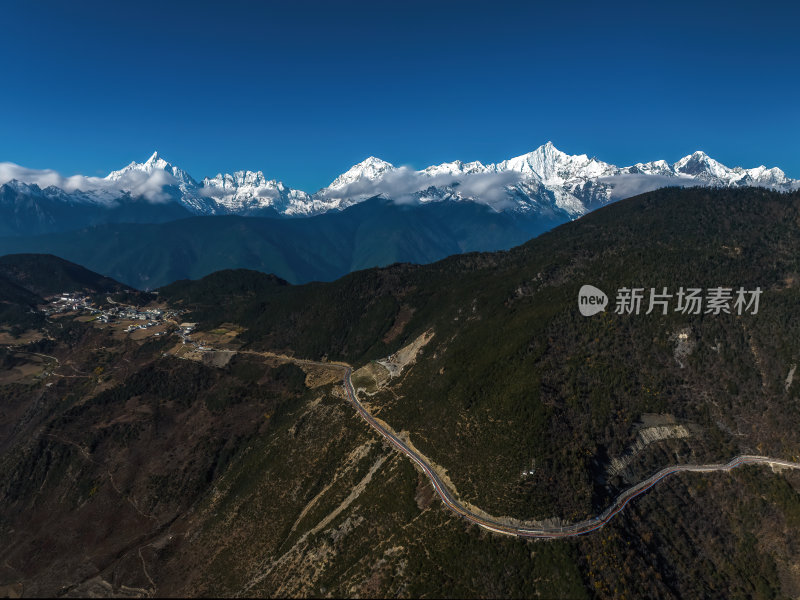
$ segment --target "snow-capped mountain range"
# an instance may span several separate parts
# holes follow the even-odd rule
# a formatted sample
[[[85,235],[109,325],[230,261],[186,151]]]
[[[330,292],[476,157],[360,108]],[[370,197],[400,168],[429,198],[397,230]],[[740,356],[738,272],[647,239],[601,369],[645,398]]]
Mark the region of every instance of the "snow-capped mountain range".
[[[309,216],[347,207],[377,195],[400,202],[471,201],[486,204],[498,211],[511,211],[532,215],[557,213],[574,218],[611,201],[665,186],[760,186],[783,190],[800,189],[800,180],[789,179],[779,168],[728,168],[699,150],[671,164],[662,160],[620,167],[583,155],[567,155],[548,142],[532,152],[494,164],[456,161],[428,167],[419,171],[406,167],[397,167],[376,157],[370,157],[339,176],[327,187],[312,194],[287,187],[280,181],[268,178],[260,171],[240,171],[208,177],[199,182],[155,153],[144,163],[133,162],[103,178],[78,176],[64,177],[55,172],[26,169],[12,163],[0,163],[0,184],[12,185],[17,192],[38,185],[39,193],[50,199],[76,203],[117,204],[127,199],[143,198],[153,203],[177,202],[194,214],[210,215],[227,214],[252,215],[277,213],[284,216]]]

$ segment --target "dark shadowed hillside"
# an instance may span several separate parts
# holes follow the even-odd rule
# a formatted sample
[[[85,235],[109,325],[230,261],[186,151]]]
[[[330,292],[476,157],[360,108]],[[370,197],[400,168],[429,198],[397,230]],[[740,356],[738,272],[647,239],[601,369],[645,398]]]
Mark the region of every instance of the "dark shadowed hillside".
[[[43,189],[34,184],[30,185],[14,181],[0,186],[0,236],[27,236],[68,231],[92,225],[111,223],[157,223],[189,217],[192,213],[178,203],[151,203],[142,198],[133,198],[128,194],[121,193],[116,201],[107,204],[88,202],[74,201],[63,191],[54,187]]]
[[[18,328],[23,322],[41,324],[41,316],[30,314],[34,307],[44,302],[43,297],[67,291],[71,292],[100,293],[118,292],[129,289],[115,281],[55,256],[38,254],[19,254],[0,256],[0,322],[14,322]]]
[[[601,512],[617,494],[667,465],[721,462],[743,452],[793,460],[800,458],[800,391],[793,375],[800,358],[800,195],[756,190],[667,190],[618,202],[506,252],[455,256],[427,266],[400,264],[352,273],[333,282],[293,286],[276,277],[246,270],[227,271],[163,287],[157,300],[199,325],[191,338],[205,350],[193,350],[175,334],[137,339],[106,326],[67,317],[43,325],[44,339],[4,351],[0,493],[5,510],[0,520],[0,584],[19,585],[27,594],[152,593],[161,595],[587,597],[794,597],[800,594],[800,478],[797,472],[750,466],[733,471],[674,475],[634,500],[603,529],[574,539],[532,542],[482,531],[445,509],[421,471],[374,435],[343,396],[337,367],[293,361],[292,357],[348,362],[354,368],[353,382],[367,407],[434,463],[460,500],[492,515],[519,520],[579,520]],[[615,313],[617,289],[761,288],[758,314]],[[612,306],[591,318],[578,312],[578,290],[586,283],[607,292]],[[76,538],[86,550],[80,557],[69,551]]]
[[[128,288],[113,280],[93,272],[81,266],[51,255],[35,254],[18,254],[12,255],[0,256],[0,275],[32,293],[39,295],[51,295],[66,291],[84,291],[88,293],[118,292]]]
[[[566,214],[558,213],[523,216],[495,212],[486,206],[470,202],[435,202],[420,206],[400,205],[377,197],[343,211],[307,218],[289,219],[228,216],[200,217],[154,224],[105,224],[73,231],[36,236],[0,238],[0,253],[23,252],[48,252],[78,263],[139,289],[151,289],[185,278],[196,279],[222,269],[246,268],[275,274],[293,283],[333,280],[354,270],[400,262],[427,263],[467,251],[507,249],[569,219]]]

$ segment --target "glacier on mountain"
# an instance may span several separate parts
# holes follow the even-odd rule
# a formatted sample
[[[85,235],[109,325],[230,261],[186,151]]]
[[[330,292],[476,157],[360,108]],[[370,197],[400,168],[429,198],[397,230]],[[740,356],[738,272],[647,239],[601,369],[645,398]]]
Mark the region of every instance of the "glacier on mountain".
[[[113,204],[128,198],[143,198],[151,202],[177,202],[195,214],[214,214],[308,216],[345,208],[371,197],[380,196],[402,203],[449,201],[471,201],[485,204],[498,211],[513,211],[531,215],[561,213],[572,219],[615,200],[665,186],[759,186],[782,190],[800,189],[800,181],[788,178],[779,168],[729,168],[699,150],[671,164],[663,160],[618,167],[585,155],[568,155],[549,142],[531,152],[496,163],[453,161],[416,170],[404,166],[398,167],[372,156],[339,175],[331,184],[313,194],[288,187],[276,179],[269,179],[260,171],[240,171],[208,177],[199,182],[155,153],[144,163],[133,162],[103,178],[78,175],[65,178],[54,171],[28,169],[12,163],[0,163],[0,184],[37,185],[48,197],[70,202]]]

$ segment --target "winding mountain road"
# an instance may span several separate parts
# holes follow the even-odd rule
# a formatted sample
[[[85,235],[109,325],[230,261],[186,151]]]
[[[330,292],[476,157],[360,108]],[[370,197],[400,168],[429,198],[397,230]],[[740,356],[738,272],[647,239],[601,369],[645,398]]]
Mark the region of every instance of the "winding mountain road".
[[[755,455],[738,455],[726,463],[704,464],[685,464],[666,467],[644,480],[622,492],[607,509],[598,515],[582,521],[555,526],[529,526],[504,523],[494,518],[477,514],[460,503],[453,495],[424,457],[414,450],[378,421],[359,401],[352,383],[352,368],[348,364],[333,362],[321,362],[268,352],[240,351],[244,353],[261,355],[301,364],[340,369],[343,373],[343,384],[347,397],[356,410],[369,425],[395,448],[413,461],[427,476],[436,492],[446,506],[455,513],[483,528],[496,533],[520,537],[550,539],[580,536],[601,529],[632,500],[650,489],[660,481],[673,474],[684,472],[698,472],[705,473],[730,470],[746,464],[759,464],[792,469],[800,469],[800,462]]]
[[[745,464],[760,464],[793,469],[800,469],[800,463],[756,455],[743,455],[737,456],[727,463],[698,465],[686,464],[667,467],[621,493],[607,509],[595,517],[585,520],[560,526],[516,526],[476,514],[465,507],[455,498],[425,459],[375,419],[358,400],[351,378],[352,370],[349,366],[336,365],[344,370],[344,387],[349,400],[367,423],[392,445],[419,466],[429,479],[439,497],[449,509],[470,521],[485,529],[498,533],[527,538],[543,538],[550,539],[583,535],[602,528],[632,500],[647,491],[664,478],[679,472],[705,472],[728,471]],[[315,363],[330,366],[334,366],[330,363]]]

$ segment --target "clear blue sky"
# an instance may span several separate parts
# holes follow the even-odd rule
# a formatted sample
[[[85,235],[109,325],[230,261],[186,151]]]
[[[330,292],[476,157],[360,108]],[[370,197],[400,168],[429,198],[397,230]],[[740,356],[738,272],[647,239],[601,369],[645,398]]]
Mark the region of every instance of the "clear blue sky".
[[[154,150],[198,179],[222,171],[257,169],[294,187],[314,191],[369,154],[418,168],[456,158],[494,162],[532,150],[548,140],[568,153],[586,153],[619,165],[662,158],[672,161],[699,148],[730,166],[780,166],[792,177],[800,177],[800,44],[796,35],[800,12],[796,3],[710,2],[629,3],[519,2],[247,2],[34,2],[1,1],[0,161],[94,176],[147,157]]]

